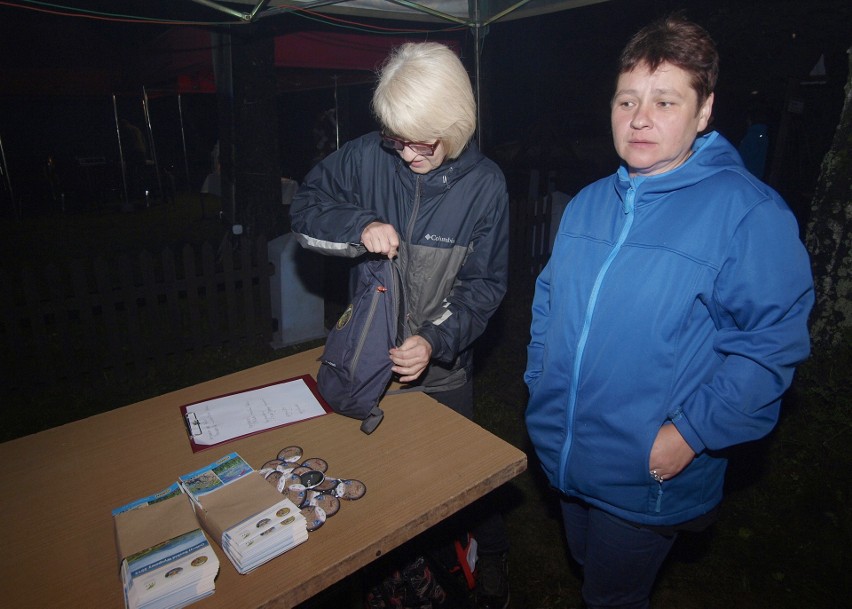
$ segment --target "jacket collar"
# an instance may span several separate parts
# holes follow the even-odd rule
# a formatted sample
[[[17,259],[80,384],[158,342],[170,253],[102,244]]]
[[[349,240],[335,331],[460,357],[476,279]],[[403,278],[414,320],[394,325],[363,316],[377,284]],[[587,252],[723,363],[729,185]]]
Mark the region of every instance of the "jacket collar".
[[[421,195],[426,197],[437,196],[448,190],[465,175],[470,172],[482,159],[483,157],[476,144],[472,139],[458,158],[445,160],[442,165],[426,174],[416,174],[408,169],[403,160],[397,155],[395,166],[398,175],[405,183],[415,187],[419,178]]]
[[[661,174],[642,178],[629,176],[626,166],[622,164],[615,173],[615,186],[619,196],[624,197],[628,189],[638,190],[641,184],[644,201],[650,201],[674,191],[691,186],[720,171],[736,166],[742,167],[742,163],[737,152],[728,141],[717,132],[713,131],[696,139],[693,145],[693,153],[683,164],[672,170]]]

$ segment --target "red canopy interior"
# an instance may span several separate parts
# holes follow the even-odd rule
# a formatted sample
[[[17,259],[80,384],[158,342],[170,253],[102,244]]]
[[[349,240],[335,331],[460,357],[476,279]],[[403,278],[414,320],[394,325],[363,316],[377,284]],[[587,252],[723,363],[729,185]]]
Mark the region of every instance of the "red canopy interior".
[[[384,36],[352,33],[299,31],[281,34],[275,37],[274,61],[277,69],[279,88],[283,91],[329,87],[334,85],[369,82],[390,50],[409,40],[400,36]],[[214,93],[216,89],[213,62],[213,44],[210,32],[197,28],[173,28],[158,38],[145,53],[150,59],[145,85],[153,90],[162,89],[178,93]],[[460,44],[451,39],[441,39],[443,43],[459,52]]]

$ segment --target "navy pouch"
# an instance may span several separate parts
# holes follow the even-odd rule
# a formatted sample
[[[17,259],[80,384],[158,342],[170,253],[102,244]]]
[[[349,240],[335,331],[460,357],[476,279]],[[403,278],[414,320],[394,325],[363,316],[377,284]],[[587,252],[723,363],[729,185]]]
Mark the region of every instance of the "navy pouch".
[[[372,433],[382,421],[384,414],[378,404],[388,387],[392,377],[392,363],[389,356],[389,349],[400,344],[406,335],[400,273],[396,263],[384,257],[369,257],[356,266],[356,277],[352,301],[329,333],[322,356],[317,381],[319,392],[336,413],[362,420],[361,430],[367,434]]]

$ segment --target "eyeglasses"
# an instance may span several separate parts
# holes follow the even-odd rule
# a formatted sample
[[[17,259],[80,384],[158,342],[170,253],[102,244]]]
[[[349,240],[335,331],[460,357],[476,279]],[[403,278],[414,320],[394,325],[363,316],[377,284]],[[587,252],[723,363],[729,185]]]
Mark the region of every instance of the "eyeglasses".
[[[403,140],[386,134],[382,134],[381,139],[384,146],[396,151],[401,151],[407,147],[415,153],[419,155],[428,156],[434,155],[436,149],[440,142],[440,139],[431,144],[422,142],[415,142]]]

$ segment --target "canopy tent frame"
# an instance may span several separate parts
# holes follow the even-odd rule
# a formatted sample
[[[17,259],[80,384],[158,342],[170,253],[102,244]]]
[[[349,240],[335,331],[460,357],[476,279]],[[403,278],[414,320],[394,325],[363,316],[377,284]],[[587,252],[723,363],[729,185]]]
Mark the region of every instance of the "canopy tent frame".
[[[253,7],[251,11],[241,12],[212,0],[190,0],[235,17],[246,23],[276,15],[310,9],[322,12],[350,14],[374,18],[404,20],[422,20],[454,23],[468,27],[474,36],[474,92],[476,100],[477,123],[476,138],[480,149],[484,148],[481,111],[482,68],[481,64],[482,42],[490,24],[502,19],[519,18],[604,2],[608,0],[520,0],[490,14],[485,14],[482,9],[483,0],[461,0],[456,2],[459,6],[466,4],[466,16],[455,15],[428,5],[450,5],[454,0],[423,0],[416,2],[409,0],[235,0]],[[401,7],[402,11],[392,11],[381,7],[387,5]],[[489,5],[497,5],[501,2],[493,1]]]
[[[519,0],[515,2],[495,0],[421,0],[417,2],[410,0],[234,0],[233,4],[243,4],[254,7],[249,11],[240,11],[213,0],[190,0],[196,3],[232,16],[243,22],[252,22],[259,19],[279,14],[309,9],[323,12],[356,15],[374,18],[407,21],[423,21],[448,22],[474,27],[483,27],[500,20],[528,17],[608,1],[604,0]],[[492,12],[483,12],[483,4],[497,8]],[[449,12],[455,4],[456,14]],[[400,8],[391,10],[388,5]]]

